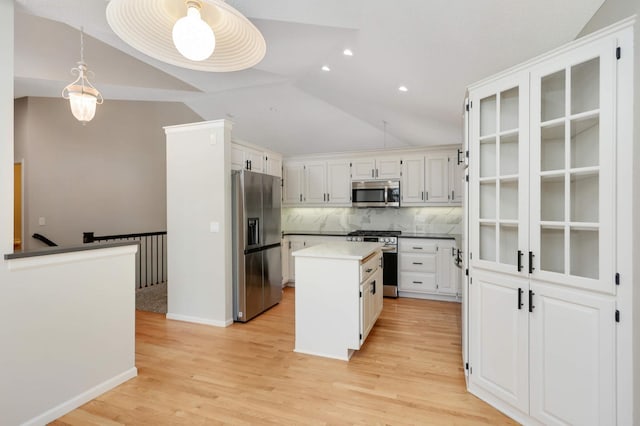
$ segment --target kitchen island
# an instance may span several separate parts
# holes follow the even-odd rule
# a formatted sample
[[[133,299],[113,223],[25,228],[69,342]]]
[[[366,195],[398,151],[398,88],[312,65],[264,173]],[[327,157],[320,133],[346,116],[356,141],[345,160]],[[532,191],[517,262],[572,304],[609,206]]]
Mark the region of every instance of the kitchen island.
[[[382,243],[364,242],[340,242],[322,244],[293,252],[296,264],[295,321],[295,352],[327,357],[348,361],[356,350],[360,349],[382,310]]]

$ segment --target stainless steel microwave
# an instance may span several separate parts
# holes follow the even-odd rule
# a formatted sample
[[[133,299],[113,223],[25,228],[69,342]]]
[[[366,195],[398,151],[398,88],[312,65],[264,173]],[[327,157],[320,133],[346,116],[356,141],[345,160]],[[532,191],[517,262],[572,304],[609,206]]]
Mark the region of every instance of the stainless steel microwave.
[[[400,207],[400,180],[379,180],[377,181],[352,181],[352,206],[361,208],[370,207]]]

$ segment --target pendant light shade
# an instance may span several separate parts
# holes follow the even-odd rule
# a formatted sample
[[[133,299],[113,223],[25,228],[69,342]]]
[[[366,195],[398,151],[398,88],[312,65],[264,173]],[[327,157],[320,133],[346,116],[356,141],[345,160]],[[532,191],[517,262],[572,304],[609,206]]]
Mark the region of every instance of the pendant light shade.
[[[77,120],[85,124],[94,118],[96,109],[96,105],[103,103],[103,98],[99,91],[91,84],[88,78],[89,71],[84,60],[84,50],[83,31],[81,28],[81,59],[78,63],[78,67],[71,70],[73,74],[78,74],[77,79],[63,89],[62,94],[63,98],[69,100],[72,113]]]
[[[208,72],[228,72],[242,70],[254,66],[264,58],[266,51],[266,44],[263,36],[253,23],[234,8],[222,0],[110,0],[106,9],[107,20],[112,30],[127,44],[150,57],[179,67]]]
[[[200,10],[200,4],[197,2],[187,2],[187,16],[180,18],[173,27],[172,33],[172,37],[174,44],[179,52],[188,59],[194,61],[202,61],[210,57],[215,48],[215,36],[213,31],[209,25],[201,19]]]

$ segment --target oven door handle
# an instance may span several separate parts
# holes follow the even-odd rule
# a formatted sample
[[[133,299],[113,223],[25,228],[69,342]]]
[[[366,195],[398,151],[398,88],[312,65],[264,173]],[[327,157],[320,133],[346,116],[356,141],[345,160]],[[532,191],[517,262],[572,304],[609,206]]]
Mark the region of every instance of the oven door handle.
[[[395,252],[396,250],[396,248],[391,246],[384,246],[380,249],[384,252]]]

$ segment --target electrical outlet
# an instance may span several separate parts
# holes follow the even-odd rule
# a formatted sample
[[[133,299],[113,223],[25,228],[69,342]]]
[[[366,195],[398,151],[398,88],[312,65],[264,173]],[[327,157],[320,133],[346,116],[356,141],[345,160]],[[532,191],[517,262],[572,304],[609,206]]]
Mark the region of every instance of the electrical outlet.
[[[46,222],[45,217],[39,217],[38,222],[40,227],[41,226],[45,226]]]

